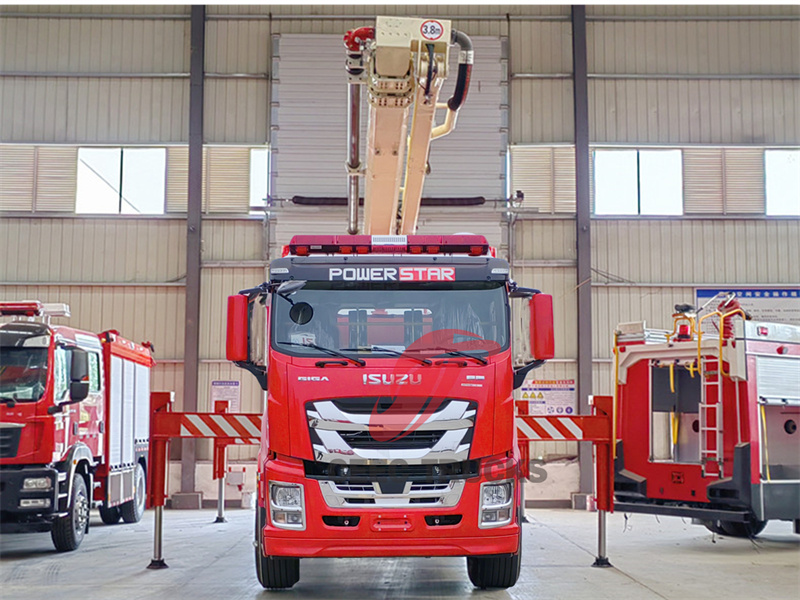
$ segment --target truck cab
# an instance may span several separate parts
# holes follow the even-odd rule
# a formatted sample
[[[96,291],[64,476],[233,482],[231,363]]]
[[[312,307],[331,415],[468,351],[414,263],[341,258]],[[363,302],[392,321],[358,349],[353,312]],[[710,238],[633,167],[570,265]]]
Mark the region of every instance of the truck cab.
[[[520,468],[514,423],[515,372],[511,359],[509,266],[506,261],[492,257],[483,236],[295,236],[286,257],[272,261],[269,283],[231,298],[228,357],[256,374],[268,393],[259,466],[256,567],[264,587],[289,587],[299,579],[299,557],[409,556],[467,556],[471,580],[480,587],[508,587],[516,582],[519,569],[521,510]],[[240,323],[250,322],[246,336]]]

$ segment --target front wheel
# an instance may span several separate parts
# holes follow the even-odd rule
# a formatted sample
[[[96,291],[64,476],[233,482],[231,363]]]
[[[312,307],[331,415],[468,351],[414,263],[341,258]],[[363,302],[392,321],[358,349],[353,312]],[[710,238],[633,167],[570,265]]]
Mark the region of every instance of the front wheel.
[[[68,512],[67,516],[55,518],[51,531],[51,538],[56,549],[60,552],[72,551],[78,548],[85,535],[89,519],[89,512],[90,508],[85,480],[81,474],[75,473],[72,485],[72,490]]]
[[[263,529],[266,516],[266,510],[258,506],[256,511],[255,550],[255,559],[257,576],[260,583],[265,589],[285,589],[290,588],[299,581],[299,558],[289,557],[279,557],[265,556],[263,552]]]
[[[515,585],[519,577],[521,565],[522,537],[520,533],[518,552],[513,555],[498,555],[467,557],[467,569],[469,578],[474,586],[481,589],[492,588],[508,588]]]
[[[120,512],[123,520],[127,523],[135,523],[140,521],[144,513],[146,497],[146,482],[144,470],[141,465],[137,463],[134,475],[134,498],[120,506]]]

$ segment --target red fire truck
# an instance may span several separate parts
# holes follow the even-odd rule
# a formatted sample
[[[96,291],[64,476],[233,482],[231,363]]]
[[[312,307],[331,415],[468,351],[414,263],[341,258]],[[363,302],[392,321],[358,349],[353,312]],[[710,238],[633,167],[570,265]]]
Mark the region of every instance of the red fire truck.
[[[0,316],[13,319],[0,325],[0,526],[4,532],[49,531],[57,551],[69,551],[78,548],[89,528],[89,510],[97,502],[104,523],[140,521],[145,507],[146,470],[149,435],[150,369],[154,364],[149,347],[128,341],[114,331],[95,334],[63,326],[50,325],[50,317],[69,317],[67,305],[26,302],[0,302]]]
[[[256,529],[256,567],[259,580],[266,588],[287,588],[298,582],[300,557],[427,556],[466,556],[470,580],[478,587],[507,587],[515,584],[520,569],[521,495],[513,393],[529,371],[553,356],[552,297],[510,282],[508,262],[492,257],[485,237],[476,235],[432,236],[330,236],[294,236],[285,257],[272,261],[269,282],[229,298],[227,358],[254,374],[268,394],[258,465],[259,478]],[[533,361],[516,369],[512,365],[509,296],[529,298]]]
[[[690,517],[713,532],[742,537],[756,536],[770,519],[793,520],[795,532],[800,532],[800,434],[796,429],[800,416],[800,327],[750,320],[731,294],[713,311],[702,314],[691,305],[677,305],[672,332],[645,328],[644,323],[620,324],[615,341],[617,372],[616,400],[618,407],[615,488],[615,509],[621,511]]]

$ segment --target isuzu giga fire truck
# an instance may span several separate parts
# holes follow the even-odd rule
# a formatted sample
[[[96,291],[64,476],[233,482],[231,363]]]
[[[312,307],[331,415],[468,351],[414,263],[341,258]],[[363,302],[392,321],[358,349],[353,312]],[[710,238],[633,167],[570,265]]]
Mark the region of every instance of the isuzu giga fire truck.
[[[796,430],[800,417],[800,326],[749,320],[732,294],[713,311],[702,313],[690,305],[676,305],[673,331],[647,329],[643,323],[620,324],[616,336],[618,425],[615,470],[615,510],[687,517],[707,527],[711,532],[740,537],[756,536],[771,519],[794,521],[794,531],[800,534],[800,433]]]
[[[299,560],[306,557],[466,556],[469,578],[478,587],[510,587],[517,581],[520,565],[521,479],[514,421],[513,390],[521,385],[527,372],[553,356],[552,298],[535,290],[518,287],[509,278],[509,263],[496,257],[481,235],[415,235],[430,141],[450,132],[467,93],[473,57],[471,40],[442,20],[377,17],[375,26],[349,31],[345,38],[350,104],[348,116],[348,230],[351,235],[294,236],[283,257],[272,262],[268,282],[229,298],[228,358],[254,374],[268,394],[260,451],[255,554],[258,579],[265,588],[289,588],[299,580]],[[531,313],[532,361],[515,369],[511,359],[510,296],[528,298]],[[460,46],[457,83],[448,103],[436,103],[447,70],[450,43]],[[360,86],[367,88],[369,116],[365,167],[359,161]],[[358,235],[359,178],[366,178],[364,225],[366,235]],[[436,109],[446,110],[443,124],[434,126]]]
[[[413,556],[467,556],[469,578],[478,587],[512,587],[519,574],[522,507],[513,395],[528,371],[553,356],[552,297],[512,284],[507,261],[491,257],[484,236],[362,236],[294,236],[288,256],[272,261],[269,282],[229,299],[228,358],[255,374],[268,394],[259,464],[256,565],[260,582],[267,588],[291,587],[299,578],[300,557]],[[521,368],[512,368],[509,295],[530,297],[534,360]]]
[[[96,334],[63,326],[50,325],[50,317],[70,317],[67,305],[26,302],[0,302],[0,316],[13,319],[0,325],[0,527],[7,532],[50,532],[57,551],[76,550],[89,530],[89,509],[97,503],[104,523],[139,522],[145,509],[147,456],[149,439],[150,369],[154,364],[149,347],[125,340],[115,330]]]

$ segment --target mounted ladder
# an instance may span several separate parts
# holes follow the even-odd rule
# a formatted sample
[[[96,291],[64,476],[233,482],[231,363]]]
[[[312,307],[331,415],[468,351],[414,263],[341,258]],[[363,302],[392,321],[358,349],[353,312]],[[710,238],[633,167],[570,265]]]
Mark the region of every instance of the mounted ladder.
[[[700,356],[698,360],[701,367],[701,398],[699,406],[699,437],[701,466],[704,477],[713,476],[724,477],[723,432],[723,415],[722,386],[723,374],[720,368],[721,360],[717,358],[705,357]]]

